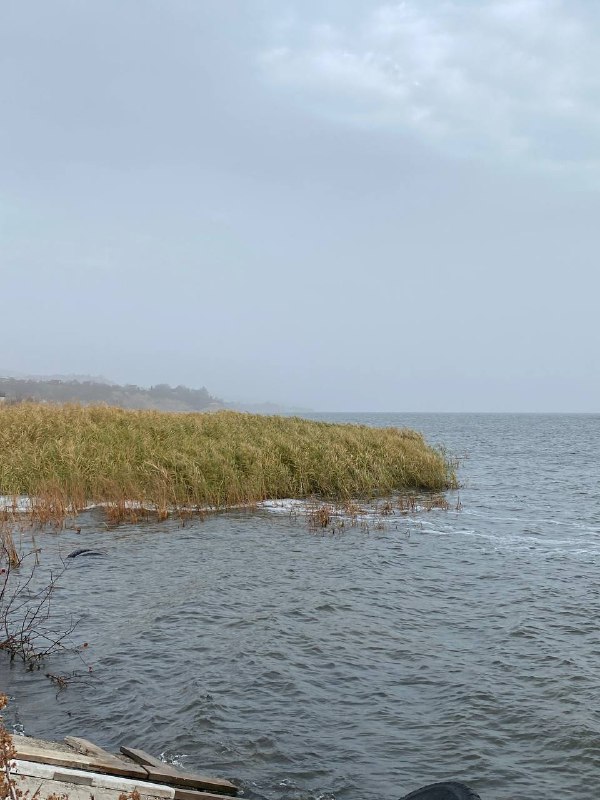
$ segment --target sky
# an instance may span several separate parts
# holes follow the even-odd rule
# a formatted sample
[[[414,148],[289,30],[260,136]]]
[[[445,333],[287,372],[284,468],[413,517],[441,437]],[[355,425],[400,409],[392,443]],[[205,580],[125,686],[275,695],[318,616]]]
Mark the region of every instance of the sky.
[[[147,386],[163,382],[201,387],[230,401],[270,402],[327,411],[600,411],[599,239],[600,216],[600,5],[590,0],[140,0],[2,0],[0,7],[0,370],[31,374],[90,374]]]

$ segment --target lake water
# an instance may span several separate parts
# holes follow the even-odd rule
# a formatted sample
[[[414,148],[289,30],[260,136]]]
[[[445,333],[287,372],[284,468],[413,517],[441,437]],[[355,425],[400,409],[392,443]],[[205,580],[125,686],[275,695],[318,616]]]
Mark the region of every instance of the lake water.
[[[0,682],[14,698],[8,718],[18,731],[53,739],[73,733],[114,749],[125,743],[239,782],[245,796],[275,800],[391,800],[427,782],[452,778],[466,781],[487,800],[542,800],[593,797],[600,789],[600,415],[319,415],[331,419],[414,427],[461,457],[461,511],[450,493],[451,510],[387,519],[386,529],[356,527],[337,534],[311,532],[304,521],[271,511],[233,512],[182,525],[175,521],[105,528],[100,513],[85,514],[81,531],[35,534],[46,566],[77,547],[101,547],[106,557],[72,559],[54,606],[59,618],[69,613],[81,619],[74,640],[90,643],[85,655],[94,672],[59,694],[42,673],[27,673],[0,660]],[[56,673],[83,666],[57,656],[46,668]]]

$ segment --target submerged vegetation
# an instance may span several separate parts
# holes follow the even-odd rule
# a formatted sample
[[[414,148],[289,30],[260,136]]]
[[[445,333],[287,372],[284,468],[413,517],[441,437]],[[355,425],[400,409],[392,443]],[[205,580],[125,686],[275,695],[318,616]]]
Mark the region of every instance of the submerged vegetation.
[[[303,510],[306,515],[309,529],[315,531],[327,529],[333,532],[356,527],[366,531],[374,530],[385,530],[386,522],[398,517],[436,509],[447,511],[451,508],[445,494],[430,493],[426,495],[400,495],[377,502],[364,505],[353,500],[342,502],[333,502],[311,501],[305,504]],[[460,510],[460,499],[458,499],[455,507],[456,511]]]
[[[124,514],[133,501],[166,515],[170,509],[199,510],[249,504],[267,499],[316,497],[334,500],[382,496],[404,490],[440,492],[457,484],[453,469],[444,455],[427,445],[422,436],[410,430],[336,424],[275,416],[270,417],[225,411],[208,414],[130,411],[112,407],[24,403],[0,407],[0,495],[11,498],[26,496],[34,499],[34,511],[47,520],[62,517],[94,503],[104,503],[114,515]]]

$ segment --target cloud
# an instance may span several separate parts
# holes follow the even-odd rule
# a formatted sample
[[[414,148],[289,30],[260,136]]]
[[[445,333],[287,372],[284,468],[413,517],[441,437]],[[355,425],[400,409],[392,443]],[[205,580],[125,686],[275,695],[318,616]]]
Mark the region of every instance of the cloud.
[[[260,65],[267,80],[284,89],[293,88],[300,101],[329,116],[355,125],[390,128],[410,133],[446,151],[466,155],[525,161],[559,171],[600,166],[598,139],[600,132],[600,53],[596,46],[599,22],[578,0],[407,0],[403,2],[382,4],[352,24],[298,21],[280,28],[280,38],[260,54]]]

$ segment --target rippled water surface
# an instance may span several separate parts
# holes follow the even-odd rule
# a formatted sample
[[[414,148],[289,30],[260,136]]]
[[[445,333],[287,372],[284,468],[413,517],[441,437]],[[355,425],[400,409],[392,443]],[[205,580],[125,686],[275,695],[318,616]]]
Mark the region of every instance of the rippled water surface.
[[[320,798],[393,799],[427,782],[451,777],[469,782],[487,800],[596,797],[600,791],[600,416],[446,415],[336,415],[334,419],[413,426],[461,457],[462,511],[436,511],[390,522],[385,530],[355,528],[336,535],[311,533],[303,522],[269,511],[225,514],[189,523],[145,524],[106,530],[98,513],[82,517],[82,531],[36,534],[46,564],[77,547],[101,547],[106,557],[72,559],[56,601],[56,612],[81,617],[75,640],[89,643],[90,678],[59,693],[41,673],[31,674],[0,661],[0,680],[13,697],[11,722],[29,734],[53,739],[74,733],[114,749],[125,742],[239,782],[247,796],[294,800]],[[58,657],[47,668],[56,673],[74,666]]]

